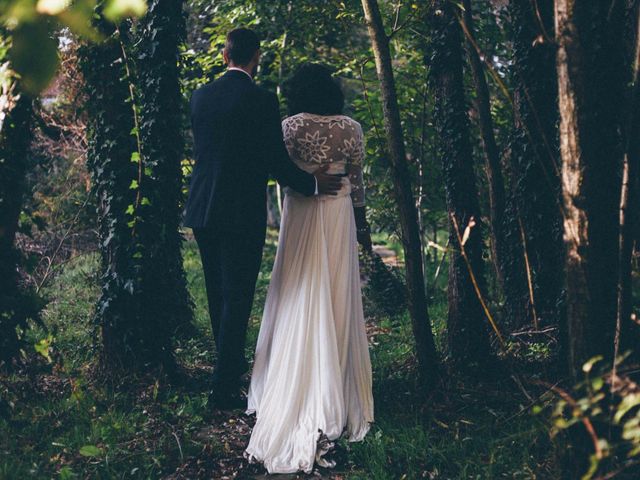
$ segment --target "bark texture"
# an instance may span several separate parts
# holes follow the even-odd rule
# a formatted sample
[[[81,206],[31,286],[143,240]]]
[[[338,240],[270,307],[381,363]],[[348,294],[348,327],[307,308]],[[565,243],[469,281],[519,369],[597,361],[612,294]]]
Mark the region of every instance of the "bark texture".
[[[628,49],[629,55],[626,63],[632,65],[632,75],[626,119],[626,148],[623,166],[623,174],[620,204],[619,266],[618,293],[618,314],[616,330],[617,339],[616,352],[624,352],[631,351],[631,360],[637,363],[640,359],[640,327],[632,320],[632,294],[631,275],[634,244],[637,239],[634,234],[638,227],[638,189],[640,185],[640,4],[630,2],[627,11],[628,24],[631,24],[625,38],[629,45]]]
[[[577,376],[583,363],[591,357],[600,354],[610,360],[613,354],[617,304],[620,174],[624,154],[623,129],[625,84],[628,78],[624,63],[623,27],[624,19],[622,2],[582,2],[574,0],[556,0],[557,62],[560,116],[560,143],[562,158],[562,184],[565,213],[564,234],[566,253],[567,309],[564,343],[569,371]]]
[[[510,147],[511,192],[512,198],[509,217],[505,226],[511,251],[509,255],[509,270],[510,280],[506,295],[509,315],[515,326],[533,325],[539,327],[558,325],[563,285],[562,209],[560,195],[560,173],[557,134],[558,114],[555,51],[553,44],[553,0],[542,0],[535,2],[512,0],[509,5],[514,51],[514,108],[515,124]]]

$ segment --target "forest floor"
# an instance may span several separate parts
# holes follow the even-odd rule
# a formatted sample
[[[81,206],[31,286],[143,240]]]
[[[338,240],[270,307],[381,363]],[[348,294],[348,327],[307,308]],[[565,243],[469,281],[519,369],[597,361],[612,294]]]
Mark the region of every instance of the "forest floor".
[[[22,370],[0,378],[0,479],[53,478],[171,478],[265,478],[265,470],[258,465],[249,465],[242,455],[250,434],[253,418],[240,413],[213,412],[206,403],[214,354],[206,306],[203,275],[194,242],[185,243],[185,266],[195,306],[195,323],[199,335],[180,341],[176,352],[183,369],[178,379],[127,378],[117,385],[95,381],[91,371],[95,354],[91,346],[95,331],[91,318],[97,295],[97,255],[84,254],[67,263],[45,291],[49,301],[43,315],[50,332],[35,328],[29,339],[44,354]],[[364,441],[353,445],[340,440],[334,454],[338,466],[333,470],[318,469],[310,475],[278,476],[273,478],[390,479],[430,479],[557,478],[553,445],[545,418],[531,414],[539,393],[517,381],[517,377],[496,369],[491,380],[478,381],[473,375],[453,374],[444,366],[444,386],[434,392],[423,392],[417,383],[410,322],[406,315],[396,318],[381,318],[365,298],[365,306],[374,373],[375,423]],[[252,316],[248,344],[254,346],[275,251],[275,237],[270,232]],[[436,285],[430,312],[440,349],[445,338],[446,294]]]

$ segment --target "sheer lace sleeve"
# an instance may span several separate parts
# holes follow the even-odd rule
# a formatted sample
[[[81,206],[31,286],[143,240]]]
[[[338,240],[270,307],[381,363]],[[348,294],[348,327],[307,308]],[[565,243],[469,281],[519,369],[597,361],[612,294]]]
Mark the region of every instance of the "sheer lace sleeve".
[[[354,137],[351,141],[345,141],[351,144],[349,167],[349,179],[351,183],[352,193],[351,191],[352,202],[354,207],[363,207],[365,204],[365,192],[363,178],[364,144],[364,135],[361,127],[358,123]]]

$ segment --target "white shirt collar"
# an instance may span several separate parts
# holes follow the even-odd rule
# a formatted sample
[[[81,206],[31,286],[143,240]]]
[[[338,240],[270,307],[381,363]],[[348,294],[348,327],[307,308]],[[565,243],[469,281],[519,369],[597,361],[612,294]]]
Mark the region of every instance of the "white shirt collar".
[[[252,80],[253,80],[253,78],[249,73],[242,69],[237,67],[229,67],[228,66],[227,71],[239,71],[245,74]]]

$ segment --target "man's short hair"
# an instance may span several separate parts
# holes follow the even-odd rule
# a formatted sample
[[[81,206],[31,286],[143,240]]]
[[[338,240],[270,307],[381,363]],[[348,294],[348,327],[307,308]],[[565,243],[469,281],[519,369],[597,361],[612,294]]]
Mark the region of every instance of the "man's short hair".
[[[242,66],[247,65],[251,60],[260,47],[260,42],[256,33],[252,30],[245,28],[238,28],[229,32],[226,37],[225,50],[229,58],[234,64]]]

